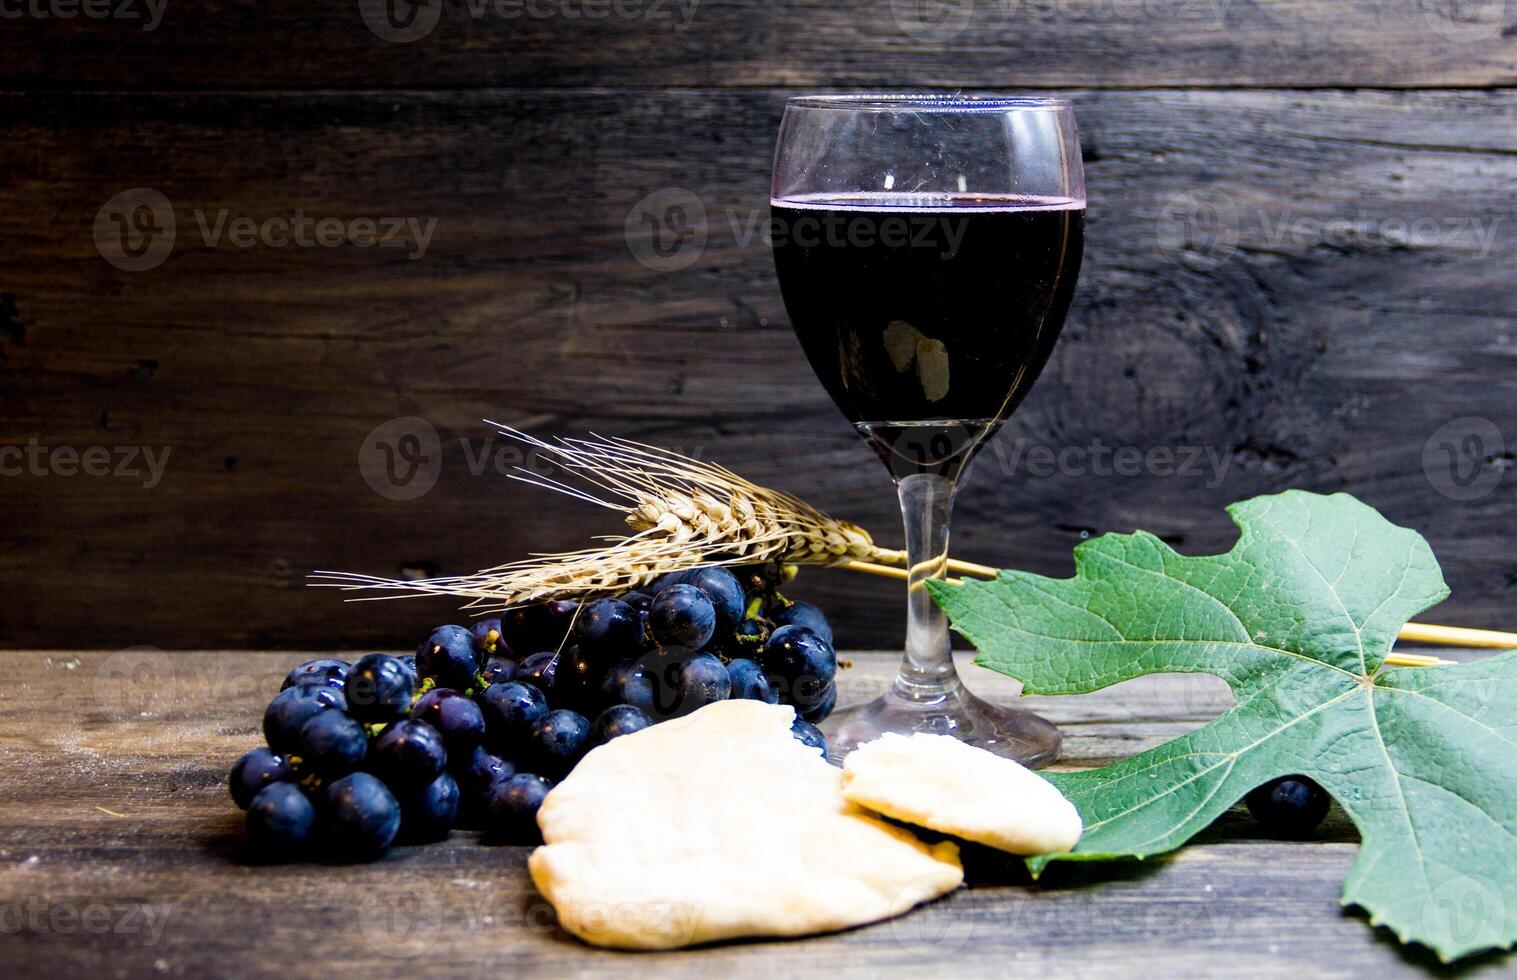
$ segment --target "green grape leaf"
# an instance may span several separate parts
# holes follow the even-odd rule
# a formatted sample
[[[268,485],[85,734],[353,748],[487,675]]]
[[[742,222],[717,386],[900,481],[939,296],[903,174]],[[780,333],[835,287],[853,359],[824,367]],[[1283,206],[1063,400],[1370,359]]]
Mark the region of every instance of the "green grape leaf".
[[[1076,576],[1067,580],[1003,570],[995,580],[928,583],[956,629],[978,647],[976,663],[1019,679],[1028,694],[1078,694],[1154,672],[1205,672],[1230,685],[1236,704],[1208,725],[1134,757],[1096,770],[1048,774],[1082,814],[1086,832],[1074,852],[1030,859],[1035,874],[1052,861],[1153,856],[1179,847],[1258,785],[1282,775],[1305,773],[1331,792],[1360,831],[1362,847],[1345,880],[1342,902],[1361,907],[1405,942],[1421,942],[1447,961],[1517,941],[1517,650],[1463,665],[1408,668],[1382,666],[1403,623],[1449,594],[1427,541],[1349,496],[1290,491],[1237,503],[1228,509],[1242,534],[1227,554],[1187,558],[1146,532],[1102,535],[1075,548]]]

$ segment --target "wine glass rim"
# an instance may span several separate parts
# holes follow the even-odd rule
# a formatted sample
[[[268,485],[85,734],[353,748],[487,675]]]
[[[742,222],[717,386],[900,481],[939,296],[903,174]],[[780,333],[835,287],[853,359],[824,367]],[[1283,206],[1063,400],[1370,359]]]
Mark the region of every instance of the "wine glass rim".
[[[1008,97],[890,93],[844,94],[840,93],[791,97],[786,106],[810,109],[830,109],[848,111],[882,112],[901,111],[943,113],[991,113],[1037,111],[1064,111],[1072,108],[1072,103],[1067,99],[1055,97],[1027,96]]]

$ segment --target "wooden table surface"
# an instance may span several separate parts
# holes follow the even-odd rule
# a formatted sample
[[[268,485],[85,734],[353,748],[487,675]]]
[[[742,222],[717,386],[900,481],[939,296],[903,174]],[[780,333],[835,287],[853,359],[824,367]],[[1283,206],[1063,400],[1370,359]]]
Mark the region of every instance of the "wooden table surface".
[[[1338,903],[1340,883],[1358,848],[1353,828],[1336,810],[1311,843],[1262,839],[1245,813],[1237,809],[1178,854],[1146,862],[1056,868],[1035,885],[1012,862],[976,861],[968,867],[970,886],[894,921],[804,940],[742,943],[667,954],[627,954],[588,948],[555,927],[552,910],[530,885],[524,847],[483,846],[473,832],[455,832],[445,844],[396,848],[376,864],[257,866],[239,859],[242,815],[227,796],[226,771],[241,752],[260,742],[261,709],[299,653],[170,653],[144,648],[115,652],[8,652],[0,705],[0,962],[16,977],[339,975],[596,975],[635,971],[698,976],[828,974],[1121,976],[1223,974],[1402,975],[1437,971],[1436,961],[1420,950],[1406,950]],[[1230,704],[1225,687],[1211,676],[1143,678],[1090,696],[1025,700],[1063,727],[1064,765],[1089,766],[1125,757],[1199,725]],[[888,654],[854,654],[842,677],[844,705],[882,688],[895,664]],[[1015,684],[966,664],[965,674],[980,693],[1011,695]],[[1466,965],[1467,974],[1511,973],[1515,961],[1495,954]]]

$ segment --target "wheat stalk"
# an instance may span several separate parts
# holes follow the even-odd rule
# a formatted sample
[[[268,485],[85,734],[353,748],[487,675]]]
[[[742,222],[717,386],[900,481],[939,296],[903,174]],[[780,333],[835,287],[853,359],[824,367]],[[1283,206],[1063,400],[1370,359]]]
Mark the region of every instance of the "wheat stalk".
[[[561,554],[540,555],[463,576],[402,580],[324,570],[313,574],[317,586],[390,593],[365,598],[447,595],[470,599],[469,608],[501,609],[549,598],[585,598],[617,594],[646,585],[662,574],[713,564],[754,564],[773,561],[796,564],[835,565],[864,560],[892,560],[900,553],[877,547],[863,527],[834,518],[789,494],[753,484],[723,467],[622,438],[562,438],[546,441],[499,423],[488,422],[505,435],[534,448],[541,456],[580,480],[576,485],[517,467],[511,478],[621,512],[632,534],[608,537],[608,546]]]

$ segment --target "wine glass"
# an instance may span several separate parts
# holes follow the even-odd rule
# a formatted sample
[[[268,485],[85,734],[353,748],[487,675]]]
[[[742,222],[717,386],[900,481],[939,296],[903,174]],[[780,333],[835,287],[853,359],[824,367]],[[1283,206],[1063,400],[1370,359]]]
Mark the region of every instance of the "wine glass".
[[[1056,757],[1061,736],[1053,725],[1028,711],[990,704],[965,689],[952,663],[946,619],[927,593],[925,582],[945,575],[951,510],[960,477],[975,454],[1024,398],[1049,357],[1071,300],[1082,256],[1085,190],[1078,133],[1071,104],[1058,99],[842,95],[792,98],[786,106],[776,148],[771,200],[774,257],[786,307],[801,345],[827,392],[888,468],[898,487],[909,561],[906,651],[892,688],[876,700],[833,716],[831,745],[837,758],[884,732],[945,734],[1035,767]]]

